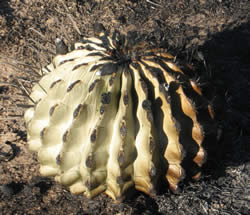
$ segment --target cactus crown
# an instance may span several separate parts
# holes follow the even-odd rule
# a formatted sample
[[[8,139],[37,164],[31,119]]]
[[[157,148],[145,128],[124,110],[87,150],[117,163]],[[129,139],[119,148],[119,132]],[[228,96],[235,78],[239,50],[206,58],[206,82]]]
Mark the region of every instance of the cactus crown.
[[[52,62],[41,70],[42,78],[33,88],[30,97],[35,105],[26,111],[25,118],[28,129],[28,141],[30,149],[38,152],[38,157],[41,164],[40,173],[45,176],[54,176],[55,180],[68,187],[72,193],[82,193],[88,197],[92,197],[102,192],[106,193],[114,199],[122,200],[128,190],[133,187],[150,195],[154,194],[157,187],[162,180],[166,180],[172,190],[176,190],[180,181],[184,178],[185,173],[196,179],[200,176],[201,168],[206,158],[204,144],[212,140],[217,132],[213,109],[209,99],[205,97],[199,84],[190,78],[186,71],[179,68],[175,63],[175,57],[160,49],[148,48],[145,42],[139,42],[131,36],[126,37],[116,32],[111,37],[107,36],[102,26],[98,25],[96,29],[96,37],[83,37],[82,41],[74,44],[73,50],[69,51],[61,39],[56,40],[57,55]]]

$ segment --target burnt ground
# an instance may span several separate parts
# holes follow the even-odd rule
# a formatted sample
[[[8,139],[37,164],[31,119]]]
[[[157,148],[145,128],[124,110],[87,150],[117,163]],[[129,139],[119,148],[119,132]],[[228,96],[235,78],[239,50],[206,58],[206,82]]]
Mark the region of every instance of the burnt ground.
[[[250,214],[250,126],[249,122],[250,114],[250,12],[250,6],[248,0],[180,0],[176,1],[166,0],[153,1],[141,0],[106,0],[102,2],[91,0],[46,1],[34,0],[1,0],[0,5],[0,152],[0,214],[7,214],[125,214],[220,214],[227,215]],[[49,178],[42,178],[39,174],[39,166],[36,155],[29,152],[27,148],[25,123],[22,117],[24,109],[19,105],[27,103],[27,98],[20,95],[20,90],[14,86],[16,78],[25,84],[39,79],[33,71],[49,63],[55,51],[54,41],[56,37],[62,37],[69,44],[80,38],[78,31],[86,35],[93,35],[92,25],[98,22],[102,24],[111,32],[116,29],[124,33],[136,30],[151,43],[157,43],[171,52],[186,54],[187,59],[194,59],[197,52],[200,59],[204,58],[208,67],[208,75],[220,89],[215,99],[220,98],[219,121],[224,130],[224,136],[215,152],[209,155],[202,178],[198,181],[187,180],[182,183],[180,191],[175,194],[164,188],[156,197],[151,198],[139,192],[129,199],[122,203],[116,204],[109,198],[103,194],[91,200],[86,199],[81,195],[75,196]]]

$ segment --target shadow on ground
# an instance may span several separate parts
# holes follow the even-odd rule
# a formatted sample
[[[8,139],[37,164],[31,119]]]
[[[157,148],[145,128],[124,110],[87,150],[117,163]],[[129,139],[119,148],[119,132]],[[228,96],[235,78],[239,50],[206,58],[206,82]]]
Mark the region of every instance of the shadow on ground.
[[[218,160],[222,160],[223,163],[230,165],[234,164],[238,165],[249,161],[250,146],[248,145],[250,133],[249,127],[250,117],[249,109],[250,105],[250,78],[249,74],[250,70],[250,23],[248,22],[236,28],[222,32],[213,36],[211,40],[207,41],[200,49],[204,53],[205,57],[213,72],[214,79],[219,81],[222,88],[223,86],[222,92],[224,92],[224,108],[222,109],[225,113],[220,113],[220,116],[223,116],[224,138],[220,145],[220,149]]]
[[[9,4],[10,0],[1,0],[0,5],[0,16],[1,16],[5,17],[8,27],[14,18],[13,14],[12,14],[14,10],[9,6]]]

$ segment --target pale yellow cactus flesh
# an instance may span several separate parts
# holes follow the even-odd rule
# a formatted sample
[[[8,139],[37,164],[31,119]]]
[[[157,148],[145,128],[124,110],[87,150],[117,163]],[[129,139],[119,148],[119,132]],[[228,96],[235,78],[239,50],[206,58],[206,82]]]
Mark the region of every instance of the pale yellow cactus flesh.
[[[29,147],[32,150],[38,152],[38,158],[41,166],[40,171],[42,176],[54,176],[55,180],[69,188],[71,192],[77,194],[81,193],[90,198],[104,192],[114,199],[122,200],[130,188],[135,188],[150,195],[154,194],[161,180],[165,178],[172,190],[176,190],[179,183],[187,173],[195,178],[200,177],[200,168],[206,159],[206,153],[203,146],[206,133],[203,124],[209,124],[211,128],[216,129],[212,107],[207,99],[203,96],[202,91],[196,82],[188,77],[174,62],[174,56],[157,49],[148,49],[138,52],[140,45],[135,48],[127,48],[126,43],[120,44],[116,37],[112,39],[104,34],[100,34],[98,38],[83,38],[82,42],[74,43],[74,51],[57,55],[50,64],[42,69],[43,78],[33,87],[30,97],[35,103],[33,107],[28,109],[25,114]],[[201,116],[205,115],[205,121]]]

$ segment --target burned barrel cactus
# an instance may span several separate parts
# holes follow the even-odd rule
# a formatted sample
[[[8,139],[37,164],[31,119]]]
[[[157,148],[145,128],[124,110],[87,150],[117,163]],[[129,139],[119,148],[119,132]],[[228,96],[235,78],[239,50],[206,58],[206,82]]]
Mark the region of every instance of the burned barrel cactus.
[[[57,54],[50,65],[44,67],[41,72],[44,76],[33,88],[30,97],[34,105],[25,112],[25,119],[27,126],[28,142],[31,150],[38,152],[38,158],[41,165],[40,171],[43,176],[55,176],[55,180],[68,187],[72,193],[83,193],[88,198],[104,192],[114,199],[122,200],[127,190],[133,187],[150,195],[154,193],[157,186],[162,179],[166,180],[172,190],[176,190],[180,181],[184,178],[185,173],[197,179],[200,175],[201,168],[206,158],[204,144],[212,138],[217,131],[212,105],[198,84],[188,74],[188,67],[175,64],[175,58],[161,49],[148,48],[143,42],[138,43],[116,32],[110,37],[101,29],[96,37],[83,38],[81,42],[75,43],[73,49],[69,52],[61,40],[57,40]]]

